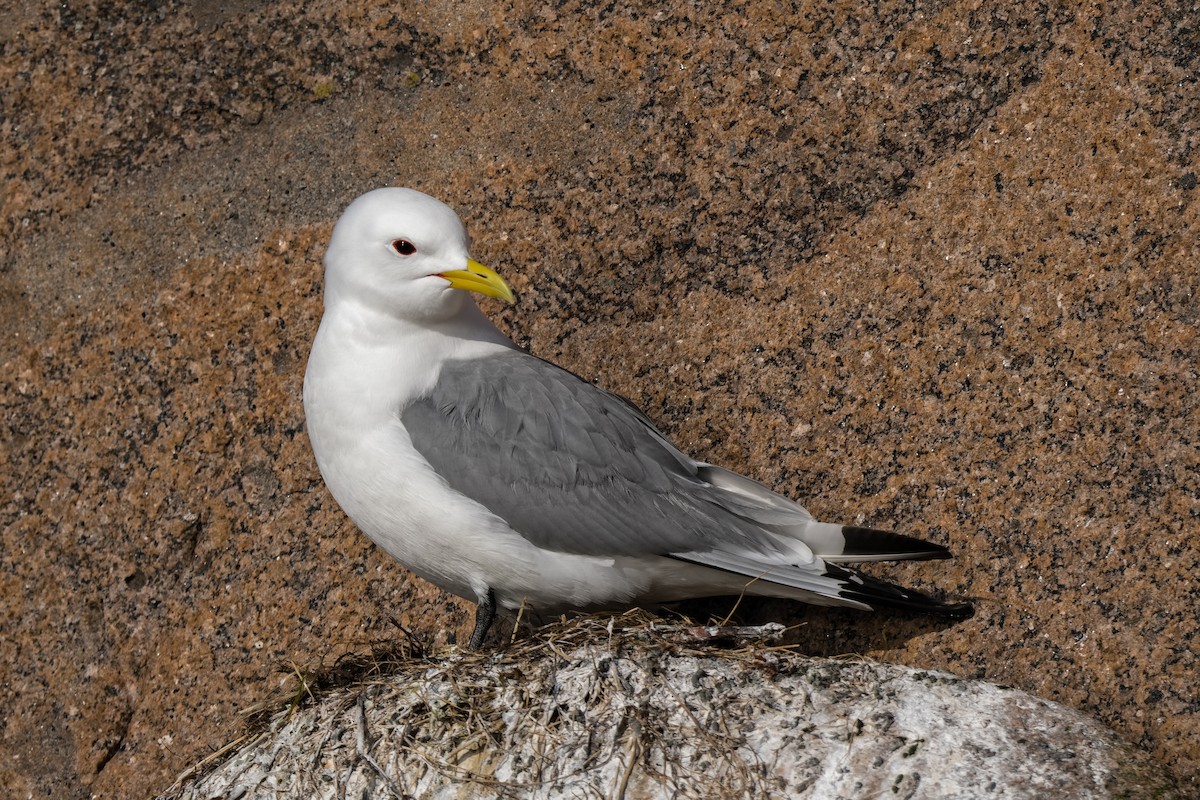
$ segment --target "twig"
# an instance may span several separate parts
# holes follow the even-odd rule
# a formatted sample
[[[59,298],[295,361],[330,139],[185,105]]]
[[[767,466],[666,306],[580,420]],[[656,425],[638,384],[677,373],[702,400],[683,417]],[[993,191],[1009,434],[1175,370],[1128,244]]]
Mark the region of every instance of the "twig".
[[[363,700],[365,693],[359,695],[357,705],[358,714],[356,736],[356,748],[358,756],[373,768],[391,792],[400,800],[409,800],[407,795],[402,791],[371,756],[368,751],[367,738],[367,728],[365,706]]]

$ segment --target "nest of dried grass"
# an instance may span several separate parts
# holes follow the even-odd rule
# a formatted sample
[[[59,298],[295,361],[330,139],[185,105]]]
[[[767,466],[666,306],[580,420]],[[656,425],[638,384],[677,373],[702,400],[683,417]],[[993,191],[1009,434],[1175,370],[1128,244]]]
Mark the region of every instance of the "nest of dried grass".
[[[1173,796],[1158,771],[1110,733],[1076,713],[1002,687],[855,659],[808,659],[769,645],[783,633],[783,626],[728,628],[667,621],[636,611],[617,616],[586,616],[548,626],[499,651],[432,656],[414,641],[345,659],[320,674],[298,676],[294,692],[250,711],[251,729],[229,747],[185,773],[162,798],[525,797],[660,797],[683,798],[881,796],[901,798],[968,795],[985,783],[1018,796],[1110,797],[1117,780],[1125,797]],[[1024,737],[1014,745],[1010,729]]]
[[[422,641],[410,636],[374,647],[367,653],[346,654],[330,667],[305,674],[293,672],[294,680],[275,696],[246,710],[247,732],[185,772],[161,798],[208,797],[203,780],[238,751],[260,747],[303,718],[296,731],[286,735],[297,755],[291,797],[320,797],[325,771],[319,763],[304,763],[310,755],[332,767],[338,751],[353,750],[350,759],[398,797],[421,796],[439,782],[482,788],[498,796],[526,796],[537,788],[570,783],[596,772],[618,772],[618,786],[627,785],[630,772],[649,750],[657,752],[663,785],[681,785],[680,777],[695,770],[669,757],[685,743],[694,748],[697,740],[716,753],[729,748],[731,735],[722,725],[691,720],[691,730],[666,725],[646,702],[627,704],[623,699],[647,677],[636,673],[655,669],[663,654],[709,656],[718,648],[723,658],[770,666],[772,653],[790,648],[770,646],[786,632],[783,625],[740,626],[696,624],[685,618],[668,621],[637,609],[618,615],[582,615],[545,626],[497,651],[459,651],[435,657]],[[576,736],[560,736],[566,720],[586,720],[588,709],[545,702],[563,680],[558,668],[576,662],[583,648],[595,648],[595,657],[568,678],[588,684],[583,694],[590,707],[619,705],[623,710],[614,740],[607,743],[589,737],[581,753]],[[712,792],[722,785],[738,797],[757,783],[739,758],[704,773],[702,797],[720,797]],[[408,777],[401,786],[370,753],[404,753],[412,761],[404,767]],[[528,748],[529,756],[499,772],[497,755],[513,753]],[[398,727],[372,725],[372,714],[385,706],[391,719],[404,719]],[[514,743],[515,731],[533,732],[537,742]],[[257,771],[251,768],[246,780],[234,782],[239,791],[253,783]],[[624,662],[625,669],[611,669],[614,660]],[[272,766],[283,766],[277,753]]]

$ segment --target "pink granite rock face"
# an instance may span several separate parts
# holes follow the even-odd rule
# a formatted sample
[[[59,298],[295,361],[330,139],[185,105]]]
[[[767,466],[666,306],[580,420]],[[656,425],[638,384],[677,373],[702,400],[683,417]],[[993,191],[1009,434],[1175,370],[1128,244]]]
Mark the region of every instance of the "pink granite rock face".
[[[519,343],[638,402],[687,451],[754,476],[802,501],[817,517],[901,530],[950,545],[957,561],[885,568],[881,573],[928,590],[975,598],[977,617],[961,624],[760,603],[746,613],[804,623],[795,636],[813,654],[857,653],[1016,686],[1095,716],[1169,766],[1187,791],[1200,792],[1199,620],[1200,431],[1200,214],[1198,210],[1200,15],[1187,3],[1071,11],[1030,3],[843,6],[818,4],[432,3],[401,10],[387,3],[7,3],[0,41],[0,306],[2,319],[0,533],[0,783],[12,797],[146,797],[240,730],[239,712],[303,670],[408,631],[445,641],[466,631],[471,607],[411,578],[352,529],[323,488],[307,447],[299,392],[308,343],[320,314],[321,253],[332,222],[353,196],[381,184],[416,186],[457,207],[474,234],[475,257],[506,275],[520,296],[515,307],[487,306]]]

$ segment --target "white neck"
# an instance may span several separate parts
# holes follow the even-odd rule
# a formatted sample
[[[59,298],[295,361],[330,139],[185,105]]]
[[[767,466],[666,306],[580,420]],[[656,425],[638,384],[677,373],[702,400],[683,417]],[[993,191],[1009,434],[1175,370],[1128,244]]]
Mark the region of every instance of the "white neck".
[[[327,306],[312,348],[305,380],[305,406],[309,414],[323,407],[353,407],[378,422],[380,415],[394,415],[411,400],[424,394],[435,383],[443,360],[481,357],[500,348],[515,348],[514,344],[494,327],[468,297],[459,312],[444,320],[420,323],[398,318],[369,305],[358,303],[343,297]]]

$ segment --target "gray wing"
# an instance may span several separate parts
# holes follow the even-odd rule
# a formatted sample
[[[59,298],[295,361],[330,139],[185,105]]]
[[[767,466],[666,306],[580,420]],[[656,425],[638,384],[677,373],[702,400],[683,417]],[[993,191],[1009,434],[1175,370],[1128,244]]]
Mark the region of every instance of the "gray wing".
[[[780,550],[758,524],[735,513],[740,498],[715,487],[700,477],[703,467],[680,452],[632,405],[560,368],[515,349],[483,359],[448,361],[431,393],[403,409],[400,417],[416,448],[453,488],[485,506],[537,546],[556,551],[590,555],[699,553],[717,548],[748,553],[775,554]]]

